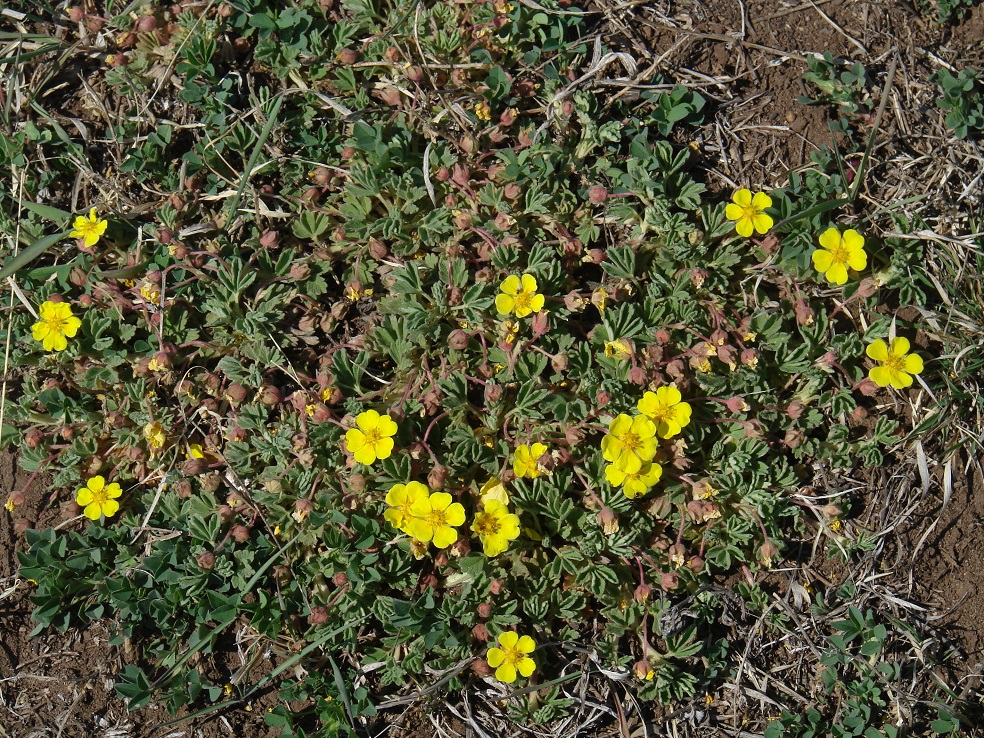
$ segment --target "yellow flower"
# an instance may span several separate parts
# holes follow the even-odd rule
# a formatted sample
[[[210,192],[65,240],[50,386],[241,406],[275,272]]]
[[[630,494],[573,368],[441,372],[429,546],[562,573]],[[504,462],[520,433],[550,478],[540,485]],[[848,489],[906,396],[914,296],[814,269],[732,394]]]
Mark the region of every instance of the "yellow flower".
[[[427,486],[419,482],[412,481],[406,484],[399,484],[392,486],[386,496],[385,501],[391,507],[384,512],[384,517],[393,527],[408,534],[408,524],[412,516],[410,508],[419,501],[428,499],[429,491]]]
[[[732,198],[732,202],[726,206],[726,218],[735,222],[736,233],[746,238],[751,236],[754,230],[763,235],[773,227],[773,219],[762,211],[772,206],[772,199],[762,191],[753,196],[749,189],[742,188],[735,192]]]
[[[205,456],[202,445],[197,443],[193,444],[190,444],[186,453],[186,458],[191,459],[201,459]]]
[[[32,334],[35,340],[41,341],[45,351],[61,351],[67,347],[67,338],[71,338],[76,335],[81,324],[81,320],[73,315],[70,304],[66,302],[57,303],[46,300],[39,308],[39,321],[32,326]]]
[[[491,110],[489,105],[485,101],[480,101],[475,105],[474,110],[476,116],[479,120],[486,121],[490,121],[491,117]]]
[[[166,442],[166,435],[160,422],[148,422],[143,429],[143,434],[151,451],[162,448]]]
[[[922,358],[916,354],[909,354],[910,344],[905,337],[896,337],[889,346],[884,340],[877,340],[867,346],[866,351],[867,356],[882,364],[869,370],[869,378],[880,387],[891,386],[898,389],[903,389],[910,386],[913,382],[912,375],[919,375],[923,370],[924,366]]]
[[[388,458],[393,450],[394,444],[392,437],[397,431],[397,424],[387,415],[380,415],[376,410],[369,410],[360,414],[356,419],[357,428],[350,429],[346,432],[345,439],[348,451],[353,454],[356,461],[369,466],[378,459]]]
[[[149,303],[156,305],[160,302],[161,297],[161,293],[157,286],[149,282],[145,282],[141,286],[139,291],[144,300],[145,300]]]
[[[487,505],[489,501],[497,501],[507,506],[509,502],[509,495],[502,482],[496,478],[492,478],[483,485],[479,492],[480,500],[483,505]]]
[[[484,504],[484,509],[476,514],[471,529],[481,540],[485,556],[494,557],[507,550],[510,541],[516,539],[519,534],[519,519],[517,515],[508,512],[507,506],[493,498]]]
[[[465,523],[465,514],[463,506],[459,503],[454,502],[450,494],[443,492],[436,492],[427,497],[418,498],[409,508],[410,516],[407,520],[406,524],[409,535],[423,543],[432,542],[438,548],[445,548],[457,541],[458,533],[455,528]]]
[[[88,217],[84,216],[77,216],[73,224],[73,230],[69,233],[70,237],[82,239],[86,247],[90,247],[94,246],[105,232],[108,226],[107,220],[98,218],[96,214],[96,209],[91,207]]]
[[[111,518],[119,509],[119,504],[115,498],[120,498],[122,491],[118,483],[106,484],[103,476],[94,476],[87,481],[86,487],[78,490],[76,501],[78,505],[84,507],[83,514],[91,520],[98,520],[102,514]]]
[[[653,422],[643,415],[632,417],[625,414],[621,414],[611,420],[608,434],[602,439],[601,446],[604,459],[612,463],[624,474],[634,474],[639,473],[645,463],[653,459],[657,446],[656,432],[657,428]]]
[[[531,446],[524,444],[517,447],[514,453],[513,471],[517,477],[523,477],[534,478],[539,477],[543,470],[538,463],[538,458],[547,452],[547,446],[541,443],[535,443]]]
[[[867,256],[864,250],[864,238],[853,229],[846,230],[842,235],[836,228],[830,227],[819,238],[820,248],[812,252],[812,261],[815,268],[824,275],[828,283],[839,285],[846,284],[849,268],[859,272],[867,266]]]
[[[499,333],[503,340],[508,344],[512,344],[519,332],[519,324],[517,321],[509,320],[505,320],[499,327]]]
[[[538,286],[535,277],[529,274],[523,274],[521,278],[511,274],[500,284],[500,293],[496,298],[495,302],[498,313],[505,315],[513,313],[519,318],[526,317],[532,313],[541,311],[544,306],[545,298],[536,292]]]
[[[638,472],[628,474],[621,470],[614,463],[606,466],[605,475],[608,482],[614,487],[621,486],[626,497],[632,499],[646,494],[650,488],[658,482],[662,474],[662,468],[660,464],[654,461],[643,465]]]
[[[498,640],[499,647],[492,647],[488,650],[486,659],[490,667],[495,668],[495,678],[504,683],[513,683],[516,679],[518,674],[528,678],[535,670],[535,662],[529,656],[535,649],[535,642],[530,636],[519,636],[515,631],[508,631],[499,635]]]
[[[324,387],[320,392],[320,397],[323,402],[329,402],[334,391],[334,387]]]
[[[673,386],[658,387],[656,393],[647,391],[639,401],[637,407],[639,411],[650,418],[657,425],[657,432],[660,437],[667,439],[680,433],[683,427],[689,424],[691,417],[691,405],[683,400],[679,390]]]
[[[605,356],[619,360],[624,360],[629,358],[631,354],[631,347],[625,339],[620,338],[609,342],[605,342]]]

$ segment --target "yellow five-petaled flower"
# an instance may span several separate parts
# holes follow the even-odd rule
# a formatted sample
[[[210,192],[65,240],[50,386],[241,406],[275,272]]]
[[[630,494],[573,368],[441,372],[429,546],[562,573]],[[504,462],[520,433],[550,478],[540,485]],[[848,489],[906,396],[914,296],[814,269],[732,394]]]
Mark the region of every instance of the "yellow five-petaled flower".
[[[614,487],[620,487],[627,498],[632,499],[646,494],[647,491],[659,481],[662,475],[662,468],[659,463],[652,461],[643,464],[639,471],[629,474],[625,473],[614,463],[608,464],[605,469],[605,475],[608,482]]]
[[[819,238],[821,248],[812,252],[812,261],[815,268],[824,275],[828,283],[839,285],[846,284],[848,276],[848,268],[859,272],[867,266],[867,256],[864,250],[864,239],[856,230],[848,229],[842,235],[836,228],[830,227]]]
[[[409,524],[413,516],[411,509],[419,501],[428,499],[429,493],[429,488],[420,482],[412,481],[405,484],[395,484],[388,492],[385,498],[386,503],[391,507],[384,512],[384,518],[399,530],[409,535]]]
[[[356,421],[357,427],[346,431],[345,440],[348,451],[353,454],[356,461],[369,466],[378,459],[385,459],[389,457],[394,447],[394,442],[392,438],[398,430],[397,425],[388,415],[380,415],[376,410],[367,410],[357,416]]]
[[[912,376],[920,374],[923,370],[924,366],[922,358],[916,354],[909,354],[910,344],[906,338],[902,337],[894,338],[889,346],[884,340],[877,340],[867,346],[866,351],[867,356],[881,363],[869,370],[869,378],[880,387],[891,386],[898,389],[908,388],[913,382]]]
[[[107,220],[98,218],[95,208],[91,208],[88,217],[84,216],[77,216],[73,224],[73,230],[69,233],[70,237],[75,238],[82,239],[86,247],[92,247],[98,242],[100,237],[104,234],[108,226]]]
[[[628,475],[639,473],[644,464],[653,460],[657,447],[656,437],[657,427],[651,420],[643,415],[632,417],[625,414],[620,414],[611,420],[608,433],[602,440],[601,447],[605,460],[609,461],[620,471]]]
[[[544,308],[545,298],[536,292],[538,286],[535,276],[523,273],[522,278],[511,274],[500,284],[500,293],[496,298],[495,304],[498,312],[504,315],[514,313],[517,318],[523,318],[535,312],[539,312]]]
[[[436,548],[444,548],[454,543],[459,535],[455,528],[465,523],[465,514],[463,506],[459,503],[454,502],[450,494],[443,492],[438,492],[419,498],[409,507],[410,516],[406,523],[408,534],[418,541],[424,543],[432,542]]]
[[[530,636],[519,636],[515,631],[508,631],[499,635],[498,640],[499,647],[490,647],[487,653],[487,661],[490,667],[495,668],[495,678],[504,683],[513,683],[516,679],[518,674],[528,678],[535,670],[535,663],[529,655],[535,650],[535,642]]]
[[[773,218],[763,211],[772,206],[772,198],[763,192],[752,194],[749,189],[742,188],[735,192],[732,198],[732,203],[727,204],[725,213],[727,218],[735,222],[735,228],[738,234],[746,238],[751,236],[754,231],[765,235],[774,225]]]
[[[671,385],[657,388],[656,392],[647,391],[637,404],[638,410],[657,425],[657,434],[664,439],[668,439],[680,433],[683,427],[689,424],[692,410],[690,404],[682,400],[682,395],[676,387]]]
[[[524,444],[517,447],[514,454],[513,470],[516,476],[521,478],[523,477],[534,478],[539,477],[543,470],[537,460],[547,452],[547,446],[541,443],[533,443],[532,446]]]
[[[39,307],[39,321],[32,326],[32,334],[34,339],[42,342],[45,351],[61,351],[67,347],[67,339],[75,336],[81,324],[81,320],[73,315],[70,304],[66,302],[56,302],[46,301]]]
[[[484,509],[476,514],[471,529],[479,538],[482,543],[484,552],[487,557],[494,557],[506,551],[510,541],[516,539],[519,535],[519,517],[509,512],[506,505],[496,499],[488,499],[484,504]]]
[[[104,477],[100,476],[94,476],[87,481],[86,487],[77,490],[76,503],[84,508],[83,513],[86,517],[92,520],[97,520],[104,514],[107,518],[113,516],[119,509],[119,504],[116,500],[123,493],[118,483],[106,484]]]

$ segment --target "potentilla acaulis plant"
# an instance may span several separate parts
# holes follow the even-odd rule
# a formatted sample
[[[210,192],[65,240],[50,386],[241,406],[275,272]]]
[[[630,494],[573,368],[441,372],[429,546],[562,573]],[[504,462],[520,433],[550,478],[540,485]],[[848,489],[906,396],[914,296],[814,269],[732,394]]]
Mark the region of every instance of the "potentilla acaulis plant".
[[[876,315],[879,295],[893,288],[892,248],[835,207],[818,209],[810,191],[739,189],[729,198],[710,198],[693,176],[694,150],[673,145],[647,120],[581,91],[568,95],[547,124],[537,96],[554,94],[588,53],[573,42],[583,30],[576,14],[535,20],[525,4],[423,5],[419,38],[431,56],[467,65],[438,75],[398,43],[385,42],[376,17],[355,8],[327,46],[297,52],[323,56],[326,83],[349,106],[370,111],[335,131],[311,124],[316,108],[261,95],[283,150],[297,153],[268,166],[257,199],[279,197],[288,219],[234,200],[205,132],[176,182],[162,163],[170,133],[135,151],[142,176],[166,181],[174,192],[140,231],[106,207],[33,216],[32,227],[66,230],[51,277],[27,272],[20,285],[32,307],[14,317],[12,359],[20,387],[6,419],[17,426],[24,469],[51,472],[53,488],[64,490],[64,529],[30,534],[22,571],[36,583],[37,620],[54,625],[112,615],[125,636],[148,633],[158,672],[127,667],[119,692],[140,705],[161,689],[174,710],[203,696],[189,687],[188,642],[208,650],[198,632],[220,633],[239,618],[264,640],[337,655],[352,710],[367,709],[373,695],[460,665],[447,689],[481,679],[500,691],[553,678],[589,644],[605,667],[623,671],[644,697],[673,701],[707,688],[729,653],[718,620],[724,606],[702,587],[715,575],[739,572],[747,582],[780,561],[788,540],[836,522],[845,511],[809,496],[810,467],[877,463],[899,425],[882,416],[872,432],[859,425],[878,393],[903,392],[924,369],[899,325]],[[196,111],[230,102],[224,81],[190,57],[179,65]],[[254,51],[280,78],[290,79],[297,57],[263,37]],[[307,689],[337,694],[337,681],[312,673],[284,684],[285,700]],[[539,77],[520,65],[524,55],[547,44],[552,61]],[[661,615],[688,596],[695,616],[679,629]],[[452,121],[438,112],[451,85],[465,100]],[[184,21],[168,31],[183,50],[200,31]],[[138,44],[129,63],[137,76],[154,62]],[[256,144],[257,131],[225,123],[224,134]],[[241,12],[213,17],[218,27],[247,28]],[[319,719],[344,716],[337,702],[319,702]],[[191,228],[207,215],[223,229]],[[6,508],[15,516],[22,499],[12,494]],[[358,669],[373,663],[371,686]]]

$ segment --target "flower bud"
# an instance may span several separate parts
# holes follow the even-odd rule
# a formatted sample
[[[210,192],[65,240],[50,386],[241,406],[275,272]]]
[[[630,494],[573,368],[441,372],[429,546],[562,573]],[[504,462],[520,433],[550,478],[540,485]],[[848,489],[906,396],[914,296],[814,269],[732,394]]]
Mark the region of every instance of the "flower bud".
[[[221,477],[216,473],[212,473],[203,477],[200,483],[203,491],[209,493],[213,493],[218,490],[221,485]]]
[[[865,377],[856,387],[864,396],[871,397],[876,395],[879,390],[878,386],[872,379]]]
[[[643,680],[651,680],[654,676],[654,671],[648,660],[643,659],[637,662],[633,666],[633,673],[636,678]]]
[[[645,386],[647,383],[647,378],[644,368],[637,366],[633,366],[628,373],[628,379],[630,382],[639,386]]]
[[[501,593],[504,589],[504,582],[500,579],[495,579],[491,581],[489,588],[490,594],[497,595]]]
[[[599,390],[596,395],[596,403],[599,408],[606,406],[610,401],[610,396],[608,392],[604,390]]]
[[[192,494],[192,486],[190,480],[182,479],[174,485],[175,494],[177,495],[179,499],[187,499]]]
[[[492,605],[486,602],[479,605],[477,609],[477,613],[480,618],[486,619],[490,617],[492,610]]]
[[[27,430],[24,435],[25,440],[25,444],[28,448],[33,449],[38,448],[44,441],[45,435],[39,428],[33,427]]]
[[[259,398],[262,404],[269,406],[274,406],[282,402],[283,398],[281,390],[277,387],[272,385],[263,385],[260,390],[259,394]]]
[[[608,507],[603,507],[597,516],[598,521],[601,526],[605,536],[614,534],[619,529],[618,519],[616,513]]]
[[[228,431],[228,440],[232,442],[242,442],[246,440],[247,434],[246,430],[237,425],[232,425]]]
[[[186,476],[197,476],[207,471],[208,467],[204,459],[198,458],[193,458],[185,461],[182,466],[182,473]]]
[[[576,312],[580,310],[585,306],[586,302],[575,290],[567,294],[564,299],[566,309],[572,312]]]
[[[390,107],[401,107],[402,99],[400,91],[395,87],[386,87],[377,93],[377,97],[385,104]]]
[[[608,198],[608,192],[606,188],[600,185],[594,185],[589,188],[587,193],[588,201],[593,204],[603,204]]]
[[[437,464],[430,472],[427,478],[428,486],[433,490],[442,490],[450,473],[448,468]]]
[[[235,525],[230,531],[230,536],[238,543],[244,543],[248,541],[250,537],[249,529],[242,525]]]
[[[786,431],[783,442],[788,448],[793,449],[797,448],[805,442],[805,434],[801,429],[791,428]]]
[[[696,572],[700,572],[704,569],[705,563],[703,559],[699,556],[693,556],[688,560],[687,565],[692,571]]]
[[[196,559],[200,568],[204,570],[210,570],[214,568],[216,561],[216,557],[214,553],[206,551],[197,555]]]
[[[450,348],[457,350],[463,350],[468,347],[469,339],[468,335],[464,330],[456,329],[449,334],[448,339],[448,344]]]
[[[388,254],[388,250],[385,244],[376,239],[372,239],[368,245],[368,250],[371,257],[380,260],[386,258]]]
[[[679,585],[679,580],[677,575],[672,572],[662,573],[660,579],[660,584],[661,588],[667,591],[671,591],[677,589]]]
[[[422,82],[424,78],[424,71],[420,66],[414,65],[407,69],[406,74],[408,79],[413,82],[418,83]]]
[[[311,606],[311,612],[308,618],[308,622],[313,626],[321,625],[327,622],[329,618],[329,614],[325,607],[319,606]]]
[[[642,583],[636,587],[633,594],[634,599],[638,602],[643,603],[647,602],[651,594],[652,590],[650,586],[644,583]]]
[[[759,547],[757,553],[757,557],[764,567],[770,567],[774,559],[779,553],[778,547],[770,541],[767,541]]]
[[[337,58],[340,64],[346,66],[354,64],[358,59],[358,52],[352,49],[344,48],[338,53]]]
[[[366,486],[366,480],[365,476],[359,473],[354,473],[348,477],[348,485],[351,490],[358,492],[364,490]]]
[[[349,581],[347,575],[343,572],[337,572],[333,575],[332,580],[333,584],[337,587],[341,587],[346,585]]]
[[[566,353],[558,353],[551,358],[551,366],[554,371],[558,373],[562,373],[566,371],[569,365],[569,360]]]

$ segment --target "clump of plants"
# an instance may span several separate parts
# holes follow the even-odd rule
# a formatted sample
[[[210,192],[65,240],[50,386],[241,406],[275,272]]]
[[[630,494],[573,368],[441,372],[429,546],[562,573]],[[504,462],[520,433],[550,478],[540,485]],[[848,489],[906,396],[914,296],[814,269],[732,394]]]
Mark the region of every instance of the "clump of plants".
[[[108,19],[126,59],[99,72],[135,107],[172,60],[183,85],[177,94],[200,118],[192,133],[127,117],[126,197],[157,187],[162,201],[154,211],[124,218],[119,205],[87,189],[85,216],[43,198],[44,187],[75,177],[68,143],[38,120],[25,136],[3,134],[6,146],[56,163],[22,193],[4,192],[3,228],[22,239],[2,271],[15,275],[25,303],[11,314],[10,364],[16,389],[6,401],[4,437],[20,444],[23,469],[49,475],[65,513],[59,530],[30,531],[20,572],[32,581],[37,629],[108,619],[152,661],[124,669],[117,690],[137,708],[157,696],[172,708],[245,704],[274,679],[296,709],[275,708],[266,719],[290,735],[304,719],[334,731],[352,730],[384,691],[441,680],[449,691],[482,679],[504,695],[517,686],[559,683],[563,667],[589,646],[606,669],[630,673],[640,698],[671,702],[711,689],[727,670],[733,647],[720,623],[727,606],[706,586],[717,575],[766,571],[814,519],[833,524],[846,512],[809,493],[815,469],[875,465],[902,433],[897,418],[875,409],[875,399],[910,387],[932,355],[913,350],[914,331],[883,307],[903,289],[918,245],[879,239],[870,219],[849,210],[833,174],[821,171],[772,193],[740,188],[727,203],[706,195],[692,150],[665,139],[674,120],[699,113],[703,101],[675,90],[644,114],[571,85],[585,59],[583,15],[496,1],[377,11],[360,1],[276,9],[263,2],[157,8]],[[249,657],[272,647],[280,660],[267,676],[219,684],[198,663],[235,624],[254,634]],[[549,688],[526,717],[548,720],[565,702]],[[246,89],[228,72],[261,64],[268,80]],[[673,604],[687,600],[689,614],[681,623]]]
[[[984,131],[984,85],[978,72],[970,67],[954,73],[942,68],[933,76],[933,80],[940,87],[943,97],[937,100],[939,107],[946,112],[945,123],[960,140],[970,135]]]

